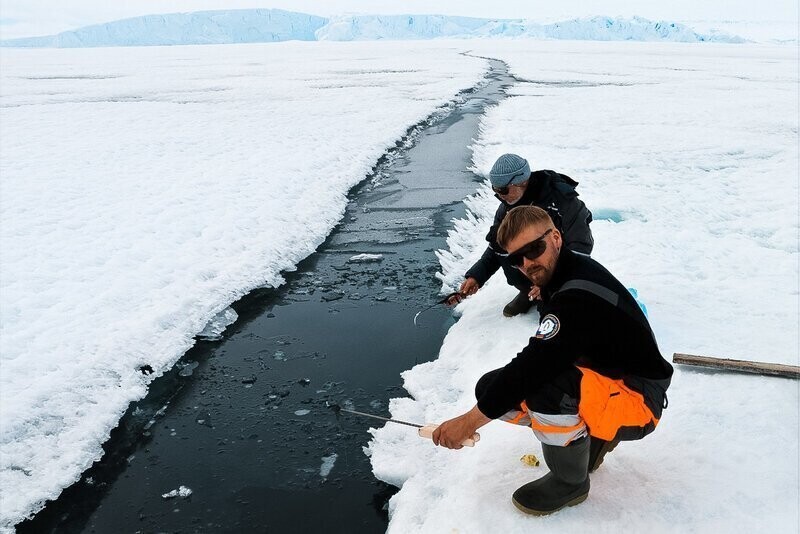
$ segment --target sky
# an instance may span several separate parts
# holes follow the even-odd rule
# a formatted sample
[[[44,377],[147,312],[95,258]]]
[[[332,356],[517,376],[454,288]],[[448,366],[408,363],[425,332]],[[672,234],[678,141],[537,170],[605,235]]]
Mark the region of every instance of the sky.
[[[486,18],[529,18],[549,21],[592,15],[627,16],[639,15],[647,18],[680,21],[704,20],[775,21],[797,20],[797,6],[795,0],[772,0],[756,3],[751,0],[709,0],[701,2],[694,0],[638,0],[605,0],[599,8],[598,3],[585,0],[565,0],[557,2],[544,2],[532,0],[505,0],[501,2],[487,2],[483,0],[451,0],[436,2],[417,0],[407,0],[403,2],[381,2],[362,0],[177,0],[146,0],[109,2],[105,0],[0,0],[0,38],[11,38],[52,34],[91,24],[150,14],[225,9],[275,8],[327,16],[342,14],[433,14],[456,15]]]

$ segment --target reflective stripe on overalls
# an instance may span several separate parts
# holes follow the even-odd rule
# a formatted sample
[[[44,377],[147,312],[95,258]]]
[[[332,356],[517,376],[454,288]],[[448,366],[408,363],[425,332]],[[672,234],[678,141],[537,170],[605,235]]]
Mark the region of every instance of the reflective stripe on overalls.
[[[519,409],[511,410],[498,419],[522,426],[530,426],[538,440],[545,444],[557,446],[564,446],[588,433],[586,424],[578,414],[543,414],[530,410],[523,400]]]

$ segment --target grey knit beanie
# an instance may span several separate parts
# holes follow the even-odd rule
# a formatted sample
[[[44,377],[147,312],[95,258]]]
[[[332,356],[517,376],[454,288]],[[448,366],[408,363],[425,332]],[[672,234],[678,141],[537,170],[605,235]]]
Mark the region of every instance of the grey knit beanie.
[[[504,187],[510,185],[517,185],[528,180],[531,173],[529,163],[523,158],[514,154],[503,154],[495,162],[490,172],[490,180],[493,187]]]

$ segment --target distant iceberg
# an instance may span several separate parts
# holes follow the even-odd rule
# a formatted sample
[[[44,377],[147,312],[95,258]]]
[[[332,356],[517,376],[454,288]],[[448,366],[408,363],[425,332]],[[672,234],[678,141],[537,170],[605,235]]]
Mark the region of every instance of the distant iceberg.
[[[0,46],[74,48],[85,47],[219,44],[272,42],[293,40],[316,41],[315,32],[327,23],[327,19],[317,16],[274,9],[251,9],[247,10],[223,10],[143,16],[88,26],[50,36],[23,38],[0,41]]]
[[[629,18],[591,17],[546,24],[524,19],[488,19],[435,15],[375,15],[323,17],[274,9],[245,9],[150,15],[89,26],[49,36],[24,38],[0,41],[0,47],[53,47],[57,48],[252,43],[296,40],[309,41],[419,40],[441,38],[516,38],[622,41],[628,40],[641,41],[712,42],[742,43],[746,39],[717,31],[702,35],[687,26],[676,22],[654,21],[638,17]]]
[[[316,31],[317,40],[340,41],[371,40],[414,40],[419,39],[480,37],[482,28],[491,21],[486,19],[433,15],[367,15],[363,16],[340,16],[329,19],[328,23]]]
[[[542,39],[622,41],[628,40],[649,41],[702,42],[707,41],[737,43],[746,42],[741,37],[718,33],[703,35],[697,33],[687,26],[675,22],[653,21],[639,17],[627,18],[596,17],[582,18],[547,24],[521,19],[512,20],[467,18],[432,15],[400,15],[396,16],[343,16],[330,19],[328,23],[316,31],[317,40],[349,41],[354,40],[455,38],[520,37]]]

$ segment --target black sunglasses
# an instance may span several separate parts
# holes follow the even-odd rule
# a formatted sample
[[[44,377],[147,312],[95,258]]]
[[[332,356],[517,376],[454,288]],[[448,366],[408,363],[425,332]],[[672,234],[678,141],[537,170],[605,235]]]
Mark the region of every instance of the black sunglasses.
[[[504,196],[508,194],[510,189],[509,189],[511,185],[516,185],[518,186],[522,184],[512,184],[512,182],[520,176],[522,176],[522,173],[518,173],[511,177],[508,183],[504,186],[496,187],[492,186],[493,191],[498,194]]]
[[[511,265],[518,268],[522,266],[524,258],[531,260],[534,260],[542,255],[546,251],[547,243],[544,238],[553,231],[552,227],[539,237],[525,245],[513,253],[511,253],[506,257]]]

